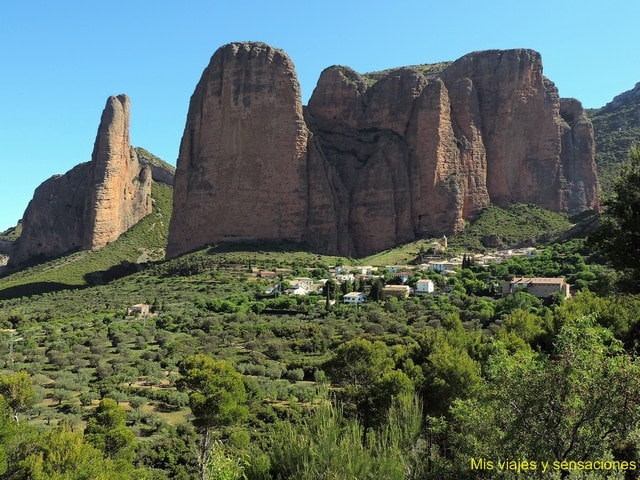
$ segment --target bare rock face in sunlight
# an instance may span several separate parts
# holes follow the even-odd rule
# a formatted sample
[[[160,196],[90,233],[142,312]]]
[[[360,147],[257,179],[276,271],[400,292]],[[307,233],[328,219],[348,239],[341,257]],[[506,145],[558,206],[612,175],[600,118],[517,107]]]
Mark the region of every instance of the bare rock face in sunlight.
[[[592,127],[579,102],[561,101],[556,86],[542,74],[542,61],[539,53],[531,50],[515,50],[478,52],[467,55],[452,64],[442,75],[448,86],[461,78],[468,78],[475,87],[481,123],[481,131],[487,159],[487,187],[491,202],[503,207],[516,203],[532,203],[554,211],[575,213],[588,209],[599,209],[599,185],[595,169]]]
[[[151,170],[147,167],[142,167],[135,152],[131,147],[129,136],[130,100],[126,95],[110,97],[104,110],[94,147],[91,164],[92,172],[85,205],[86,223],[84,231],[83,249],[92,250],[103,247],[115,240],[123,233],[145,216],[151,213]]]
[[[333,66],[323,71],[302,118],[298,83],[291,63],[284,53],[262,44],[227,44],[214,55],[192,97],[177,168],[174,210],[167,252],[169,258],[213,242],[237,239],[275,239],[300,240],[322,252],[358,257],[425,236],[454,233],[490,203],[506,206],[516,203],[534,203],[552,210],[572,213],[599,207],[599,188],[594,163],[593,130],[578,101],[560,99],[555,85],[543,76],[540,55],[532,50],[489,51],[472,53],[452,63],[406,67],[363,75],[347,67]]]
[[[149,167],[142,167],[129,143],[129,100],[126,95],[108,98],[98,132],[91,161],[79,165],[62,175],[55,175],[41,184],[36,191],[22,218],[23,230],[9,258],[9,265],[14,266],[30,261],[57,256],[71,251],[98,249],[117,239],[121,234],[151,212],[151,175]]]
[[[303,119],[300,89],[292,62],[284,52],[261,43],[231,43],[216,51],[192,95],[184,134],[181,143],[175,179],[174,204],[177,213],[171,219],[167,253],[170,257],[209,243],[224,240],[265,239],[301,241],[304,236],[307,218],[307,151],[308,131]]]

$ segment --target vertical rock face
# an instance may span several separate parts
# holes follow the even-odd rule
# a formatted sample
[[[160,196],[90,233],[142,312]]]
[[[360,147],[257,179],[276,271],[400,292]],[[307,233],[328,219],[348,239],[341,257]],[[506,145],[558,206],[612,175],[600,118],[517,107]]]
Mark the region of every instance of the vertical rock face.
[[[593,135],[586,126],[587,121],[580,105],[575,105],[574,118],[583,118],[583,122],[575,131],[561,116],[560,99],[555,85],[543,76],[541,57],[536,51],[519,49],[515,50],[477,52],[465,56],[452,64],[442,75],[449,86],[461,78],[468,78],[473,84],[477,92],[482,135],[487,155],[487,188],[492,202],[503,207],[515,203],[534,203],[550,210],[575,212],[589,208],[597,208],[599,189],[592,152],[576,158],[576,154],[563,139],[570,129],[575,141],[580,144],[593,144]],[[575,181],[571,176],[571,169],[564,168],[577,161],[586,163],[581,181]],[[574,198],[584,190],[585,198],[578,201]]]
[[[129,136],[130,101],[126,95],[110,97],[103,112],[91,160],[92,173],[85,203],[86,225],[84,232],[83,249],[91,250],[101,248],[115,240],[125,231],[151,212],[151,177],[149,168],[141,168],[135,151],[131,148]]]
[[[292,62],[284,52],[261,43],[234,43],[221,48],[214,54],[191,99],[187,121],[181,144],[175,179],[174,207],[178,213],[171,220],[167,255],[172,256],[214,241],[257,238],[301,241],[305,233],[308,203],[306,178],[308,132],[303,119],[300,91]]]
[[[562,172],[565,179],[565,190],[567,194],[563,201],[563,207],[570,212],[578,212],[590,209],[598,209],[600,190],[598,182],[593,179],[597,179],[596,164],[591,160],[595,158],[595,144],[593,127],[580,102],[575,99],[560,99],[560,114],[564,122],[561,126],[562,144]]]
[[[91,171],[91,164],[87,162],[77,166],[63,175],[56,175],[45,181],[35,190],[33,198],[28,205],[22,219],[23,230],[14,247],[13,251],[9,257],[9,265],[19,265],[35,258],[53,257],[69,251],[82,249],[85,226],[85,197],[87,193],[87,179]]]
[[[212,242],[234,238],[303,240],[320,251],[355,256],[367,254],[423,236],[457,232],[468,219],[493,202],[504,207],[514,203],[534,203],[555,211],[575,212],[598,207],[599,188],[594,163],[592,128],[579,102],[560,99],[554,85],[544,77],[539,53],[529,50],[475,52],[447,65],[407,67],[363,76],[347,67],[331,67],[323,71],[302,120],[298,86],[291,63],[283,53],[261,44],[231,44],[220,49],[213,57],[192,98],[176,174],[174,210],[167,253],[170,257]],[[279,204],[263,188],[267,181],[278,191]],[[280,125],[277,132],[272,131],[273,121]],[[276,163],[281,167],[276,176],[273,172]]]
[[[55,175],[41,184],[37,189],[23,216],[23,230],[13,249],[9,259],[9,265],[19,265],[34,259],[56,256],[70,251],[101,248],[117,238],[125,231],[151,212],[151,176],[149,167],[142,167],[129,143],[129,100],[127,96],[109,97],[103,113],[91,161],[79,165],[63,175]]]

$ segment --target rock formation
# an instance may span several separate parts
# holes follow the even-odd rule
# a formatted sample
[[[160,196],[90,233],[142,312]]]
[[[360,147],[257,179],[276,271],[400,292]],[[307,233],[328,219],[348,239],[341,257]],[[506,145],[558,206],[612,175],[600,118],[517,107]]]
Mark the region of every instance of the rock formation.
[[[307,130],[303,119],[300,91],[292,63],[285,53],[263,44],[231,44],[217,51],[205,71],[191,99],[185,130],[181,143],[174,192],[174,207],[180,213],[172,216],[168,247],[171,256],[220,239],[284,239],[301,241],[304,236],[307,216],[306,165]]]
[[[79,165],[62,175],[55,175],[41,184],[37,189],[23,216],[23,231],[15,245],[9,260],[11,266],[19,265],[34,259],[56,256],[70,251],[98,249],[117,239],[121,234],[151,212],[151,172],[149,167],[142,167],[129,143],[129,98],[124,95],[110,97],[103,112],[91,161]]]
[[[174,206],[167,253],[168,258],[216,241],[240,239],[281,239],[303,241],[321,252],[355,256],[364,255],[424,236],[447,234],[461,230],[465,222],[491,203],[506,207],[514,203],[534,203],[555,211],[574,212],[598,208],[599,188],[594,164],[593,131],[579,101],[560,99],[555,85],[543,76],[540,54],[531,50],[485,51],[470,54],[450,64],[424,65],[362,75],[347,67],[329,67],[321,75],[303,116],[298,85],[291,62],[283,51],[258,43],[233,43],[216,51],[192,97],[177,167]]]

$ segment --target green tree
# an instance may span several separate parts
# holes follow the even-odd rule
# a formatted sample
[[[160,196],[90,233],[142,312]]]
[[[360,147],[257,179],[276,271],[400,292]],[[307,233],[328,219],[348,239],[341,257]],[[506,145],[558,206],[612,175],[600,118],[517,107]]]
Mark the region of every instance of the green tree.
[[[103,452],[108,457],[114,459],[121,459],[131,462],[133,459],[135,451],[135,437],[133,433],[125,424],[126,418],[126,411],[115,402],[115,400],[108,398],[103,398],[87,422],[85,430],[85,436],[87,441]]]
[[[348,387],[367,387],[393,367],[393,361],[390,357],[389,348],[381,341],[371,342],[365,339],[354,339],[339,346],[334,357],[326,363],[323,368],[335,384]]]
[[[369,300],[374,301],[378,301],[382,299],[383,286],[382,282],[378,277],[372,280],[369,296]]]
[[[326,403],[319,406],[300,423],[280,422],[272,434],[270,454],[272,476],[281,480],[352,479],[373,479],[402,480],[409,477],[422,453],[416,446],[421,427],[421,406],[414,396],[399,396],[393,401],[384,426],[377,432],[367,432],[357,420],[346,419],[341,409]]]
[[[334,384],[345,387],[343,394],[345,399],[356,406],[362,425],[366,430],[370,427],[377,428],[383,424],[394,399],[403,395],[411,395],[415,392],[412,380],[403,372],[395,369],[395,361],[391,358],[392,352],[387,345],[380,341],[372,342],[365,339],[355,339],[341,345],[337,350],[335,357],[325,363],[324,368]]]
[[[500,346],[488,361],[486,381],[475,398],[455,401],[451,410],[452,426],[449,449],[454,452],[451,478],[478,478],[478,472],[469,472],[469,458],[524,458],[537,461],[580,461],[614,457],[619,460],[638,461],[635,444],[640,418],[640,361],[627,354],[609,330],[597,325],[591,317],[583,317],[566,324],[557,337],[553,354],[536,353],[531,350],[518,350],[513,356]],[[569,477],[570,471],[564,470],[560,472],[561,478]]]
[[[187,357],[179,366],[179,372],[181,376],[177,383],[178,388],[189,393],[189,405],[195,418],[193,423],[200,436],[200,446],[198,462],[201,480],[206,480],[210,478],[212,466],[217,454],[215,447],[214,431],[245,421],[248,417],[247,396],[242,376],[229,364],[223,360],[217,361],[203,354]]]
[[[0,396],[4,397],[12,413],[14,419],[18,424],[19,420],[19,414],[23,411],[32,406],[35,398],[35,393],[30,376],[25,370],[8,376],[0,375]]]
[[[631,149],[627,163],[623,168],[621,174],[614,184],[612,196],[605,201],[605,210],[600,228],[590,239],[608,260],[612,266],[623,273],[625,281],[620,284],[623,289],[633,292],[640,292],[640,283],[636,279],[640,271],[640,149],[636,146]]]
[[[85,443],[82,433],[72,431],[68,425],[63,423],[57,427],[42,433],[25,448],[27,456],[16,465],[11,478],[27,478],[35,480],[141,480],[150,478],[144,470],[134,468],[131,462],[115,461],[109,458],[105,459],[100,451],[89,443]]]

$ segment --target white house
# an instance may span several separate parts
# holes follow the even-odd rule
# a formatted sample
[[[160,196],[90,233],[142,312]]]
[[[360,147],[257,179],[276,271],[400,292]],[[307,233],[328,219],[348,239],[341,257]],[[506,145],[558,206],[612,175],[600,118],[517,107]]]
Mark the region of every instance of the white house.
[[[301,285],[291,285],[285,292],[285,294],[290,295],[306,295],[311,292],[305,287]]]
[[[429,268],[436,271],[440,273],[444,273],[446,271],[452,271],[456,268],[460,268],[460,264],[455,263],[452,261],[447,261],[445,262],[431,262]]]
[[[349,292],[343,296],[343,302],[346,304],[356,304],[363,303],[365,300],[365,294],[362,292]]]
[[[337,274],[335,278],[338,282],[343,283],[348,281],[349,282],[354,282],[355,278],[356,277],[352,274],[348,273],[345,273],[341,274]]]
[[[434,284],[432,280],[428,279],[422,279],[417,281],[416,286],[415,293],[418,294],[426,294],[433,293],[434,291]]]
[[[391,273],[394,274],[403,271],[411,271],[414,267],[410,265],[388,265],[384,267]]]
[[[412,275],[412,272],[408,271],[398,271],[393,274],[393,277],[399,279],[403,284],[407,282]]]
[[[358,266],[354,268],[354,269],[357,274],[362,275],[368,276],[369,275],[373,275],[374,272],[377,271],[377,268],[372,266]]]

